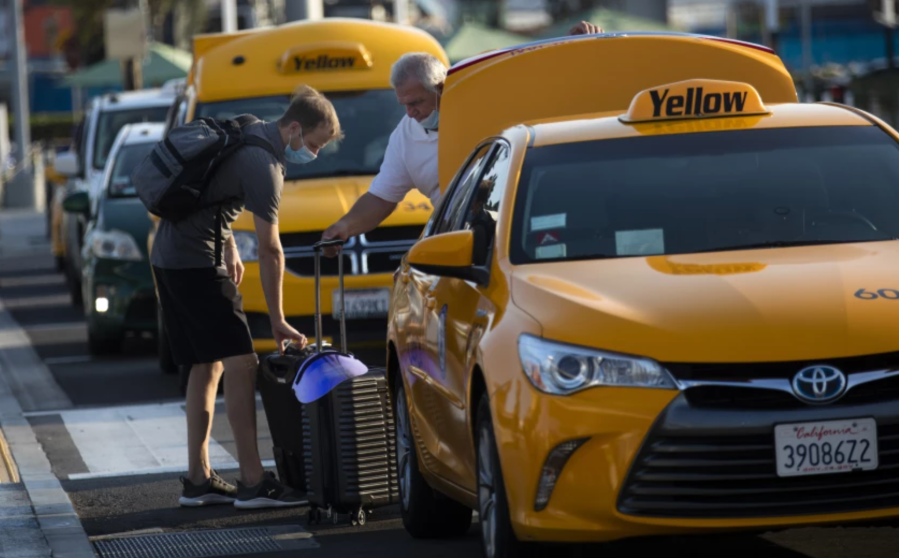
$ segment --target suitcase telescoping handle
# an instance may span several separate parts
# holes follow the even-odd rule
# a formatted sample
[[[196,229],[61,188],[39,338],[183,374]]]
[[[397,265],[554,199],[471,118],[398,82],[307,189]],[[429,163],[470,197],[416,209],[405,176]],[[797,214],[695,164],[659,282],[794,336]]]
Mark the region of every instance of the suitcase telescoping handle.
[[[316,329],[315,331],[317,350],[320,354],[322,350],[322,316],[321,311],[320,262],[321,252],[323,248],[336,246],[338,249],[338,272],[339,280],[340,320],[341,352],[347,353],[346,340],[346,329],[344,299],[344,277],[342,247],[345,242],[341,239],[334,239],[321,241],[312,246],[314,251],[316,312],[315,319]]]

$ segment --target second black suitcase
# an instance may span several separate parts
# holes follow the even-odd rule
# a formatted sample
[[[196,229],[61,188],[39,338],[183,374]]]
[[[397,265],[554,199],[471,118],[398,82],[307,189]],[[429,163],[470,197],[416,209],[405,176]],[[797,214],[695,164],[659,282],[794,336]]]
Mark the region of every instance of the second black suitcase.
[[[368,513],[374,508],[399,503],[399,492],[396,459],[396,436],[389,390],[385,370],[377,367],[361,375],[345,379],[323,396],[303,405],[303,431],[306,492],[311,508],[309,514],[310,523],[321,522],[323,512],[337,524],[340,514],[349,514],[353,524],[364,524]],[[320,339],[320,251],[323,246],[336,243],[321,242],[315,246],[316,310],[316,339]],[[346,355],[346,332],[343,303],[343,266],[339,264],[340,295],[341,353]]]

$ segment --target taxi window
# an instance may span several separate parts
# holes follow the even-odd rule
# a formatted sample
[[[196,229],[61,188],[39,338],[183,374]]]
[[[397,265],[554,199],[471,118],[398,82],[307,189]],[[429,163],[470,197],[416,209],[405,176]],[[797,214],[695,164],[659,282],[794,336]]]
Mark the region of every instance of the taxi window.
[[[525,157],[513,220],[512,262],[517,264],[547,261],[612,258],[802,245],[890,240],[899,236],[899,144],[874,125],[749,130],[653,136],[552,145],[530,149]]]
[[[93,154],[93,164],[96,169],[104,169],[108,156],[116,137],[123,126],[127,124],[165,121],[169,106],[157,106],[125,110],[101,112],[99,116]]]
[[[405,114],[403,107],[397,103],[396,96],[392,89],[346,92],[323,92],[333,104],[346,138],[338,142],[331,142],[320,151],[316,160],[306,165],[287,163],[286,178],[292,180],[338,176],[357,176],[374,175],[379,172],[390,135]],[[289,106],[290,95],[280,95],[210,103],[198,104],[195,117],[212,117],[220,119],[229,119],[244,114],[251,114],[264,121],[275,123]]]
[[[481,175],[469,197],[462,223],[457,227],[461,230],[473,230],[475,235],[473,260],[475,265],[487,265],[490,250],[493,246],[499,213],[499,209],[503,188],[496,186],[505,184],[508,178],[510,148],[504,144],[499,144],[497,149]]]
[[[492,144],[480,146],[464,169],[459,173],[457,181],[448,193],[450,197],[446,202],[436,223],[433,234],[439,234],[452,231],[461,218],[462,213],[465,209],[469,195],[476,185],[478,176],[483,168],[484,162]]]
[[[152,142],[141,143],[122,146],[118,151],[112,170],[107,190],[107,196],[111,198],[128,197],[136,197],[136,192],[131,180],[131,175],[134,169],[149,155],[156,143]]]

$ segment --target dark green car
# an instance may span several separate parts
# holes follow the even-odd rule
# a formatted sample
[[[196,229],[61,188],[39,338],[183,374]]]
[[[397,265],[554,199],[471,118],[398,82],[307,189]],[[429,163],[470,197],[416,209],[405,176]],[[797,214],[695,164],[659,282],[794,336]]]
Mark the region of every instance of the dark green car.
[[[126,334],[155,335],[157,331],[156,297],[147,248],[147,238],[151,223],[146,208],[137,196],[130,178],[131,172],[150,152],[155,144],[162,139],[163,125],[158,122],[125,125],[118,134],[104,170],[102,191],[92,204],[86,192],[74,192],[64,202],[65,211],[85,213],[88,222],[84,240],[82,276],[82,289],[90,353],[96,355],[119,352]]]

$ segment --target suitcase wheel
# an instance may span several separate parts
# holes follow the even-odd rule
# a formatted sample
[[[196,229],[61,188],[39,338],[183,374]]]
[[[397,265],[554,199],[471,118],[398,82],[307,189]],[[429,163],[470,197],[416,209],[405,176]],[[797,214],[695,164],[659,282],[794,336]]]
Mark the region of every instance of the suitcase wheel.
[[[354,526],[364,526],[367,518],[367,514],[365,510],[360,507],[358,511],[353,515],[352,524]]]

